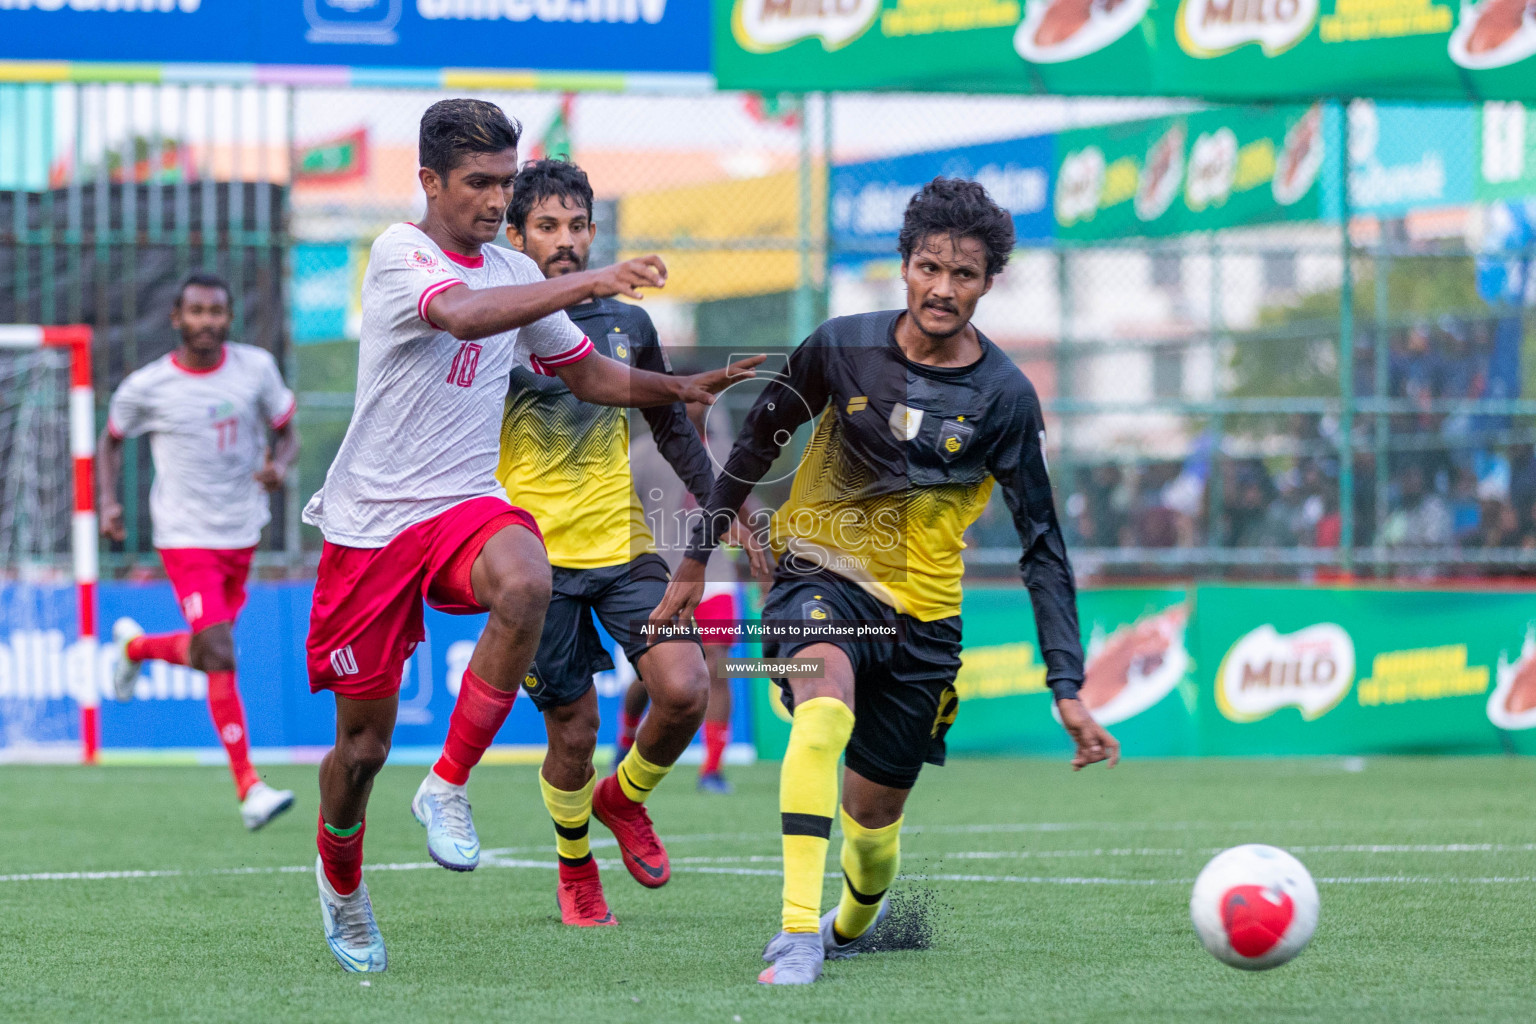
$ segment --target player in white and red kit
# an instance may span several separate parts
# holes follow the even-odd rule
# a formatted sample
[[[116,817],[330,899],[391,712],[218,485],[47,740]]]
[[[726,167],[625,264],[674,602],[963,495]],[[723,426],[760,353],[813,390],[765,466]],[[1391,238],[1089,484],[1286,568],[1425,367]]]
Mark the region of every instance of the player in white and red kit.
[[[316,583],[307,652],[311,689],[334,692],[338,739],[321,764],[317,876],[326,942],[343,969],[384,971],[388,960],[361,874],[365,809],[373,779],[388,757],[404,662],[424,636],[422,599],[451,614],[490,613],[462,680],[443,753],[466,771],[476,765],[508,714],[537,647],[551,590],[551,572],[533,516],[509,504],[496,473],[503,406],[513,365],[560,377],[577,397],[597,404],[642,406],[702,400],[751,373],[744,364],[686,379],[641,371],[598,354],[562,310],[581,301],[663,285],[666,268],[653,256],[548,281],[527,256],[491,244],[500,232],[517,166],[518,127],[494,104],[461,98],[435,103],[421,119],[419,176],[428,204],[421,223],[394,225],[374,242],[364,281],[357,400],[351,423],[323,487],[304,512],[326,537]]]
[[[246,828],[258,829],[293,804],[293,794],[263,784],[250,760],[248,732],[237,684],[233,624],[245,600],[245,584],[254,552],[270,516],[267,492],[279,490],[298,451],[294,395],[284,384],[274,358],[264,349],[226,341],[231,323],[230,288],[221,278],[195,273],[181,287],[170,319],[183,338],[179,349],[131,373],[113,394],[97,457],[103,535],[121,542],[125,537],[122,507],[117,498],[124,439],[148,433],[156,477],[149,497],[154,542],[191,631],[149,637],[133,619],[119,619],[112,630],[119,657],[114,683],[118,700],[131,700],[145,659],[192,667],[208,675],[207,699],[215,729],[228,755]]]

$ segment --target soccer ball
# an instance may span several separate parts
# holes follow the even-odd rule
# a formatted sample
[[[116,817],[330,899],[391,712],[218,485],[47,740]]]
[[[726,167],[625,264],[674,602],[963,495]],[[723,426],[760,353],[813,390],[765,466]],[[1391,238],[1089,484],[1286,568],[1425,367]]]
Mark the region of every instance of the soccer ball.
[[[1211,860],[1197,877],[1190,902],[1191,917],[1196,933],[1207,950],[1220,961],[1243,970],[1267,970],[1289,962],[1307,945],[1315,929],[1319,910],[1318,894],[1312,876],[1298,860],[1282,849],[1260,844],[1247,844],[1223,851]]]

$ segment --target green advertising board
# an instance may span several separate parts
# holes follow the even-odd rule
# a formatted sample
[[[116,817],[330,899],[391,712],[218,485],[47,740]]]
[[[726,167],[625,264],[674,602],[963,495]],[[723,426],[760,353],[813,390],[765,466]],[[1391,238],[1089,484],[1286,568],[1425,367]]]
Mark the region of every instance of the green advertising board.
[[[1536,753],[1536,592],[1213,586],[1089,590],[1080,594],[1079,605],[1087,658],[1082,700],[1121,743],[1124,756],[1364,755],[1394,753]],[[947,738],[950,753],[1067,754],[1068,742],[1053,715],[1027,597],[1021,589],[972,587],[964,595],[964,663],[956,682],[960,708]],[[765,759],[782,756],[790,723],[771,682],[754,681],[756,744]]]
[[[1536,110],[1515,102],[1491,102],[1483,105],[1476,122],[1477,134],[1474,150],[1477,172],[1475,182],[1476,198],[1480,200],[1514,199],[1536,196]]]
[[[1187,681],[1189,659],[1183,633],[1187,619],[1186,590],[1172,587],[1094,590],[1080,594],[1079,613],[1088,660],[1083,699],[1122,742],[1128,756],[1166,756],[1193,752],[1193,688]],[[1023,753],[1068,755],[1071,745],[1056,719],[1037,645],[1028,594],[1020,587],[966,589],[962,610],[964,637],[963,665],[955,684],[961,707],[946,739],[950,753]],[[753,680],[755,742],[760,758],[780,758],[787,742],[790,720],[778,698],[778,688],[768,680]]]
[[[1485,753],[1521,749],[1529,743],[1520,734],[1536,723],[1536,647],[1529,635],[1536,618],[1536,594],[1208,586],[1196,588],[1193,634],[1200,692],[1197,714],[1198,752],[1219,755],[1420,753]]]
[[[1489,0],[1463,4],[1442,0],[1109,0],[714,0],[714,71],[721,87],[774,91],[887,90],[1051,93],[1067,95],[1166,95],[1237,101],[1359,96],[1429,99],[1536,99],[1536,18],[1529,17],[1526,0]]]
[[[1224,109],[1057,133],[1054,211],[1057,238],[1091,240],[1164,235],[1283,221],[1318,220],[1323,214],[1322,170],[1327,152],[1338,148],[1326,131],[1336,113],[1318,105],[1268,107],[1239,117]]]

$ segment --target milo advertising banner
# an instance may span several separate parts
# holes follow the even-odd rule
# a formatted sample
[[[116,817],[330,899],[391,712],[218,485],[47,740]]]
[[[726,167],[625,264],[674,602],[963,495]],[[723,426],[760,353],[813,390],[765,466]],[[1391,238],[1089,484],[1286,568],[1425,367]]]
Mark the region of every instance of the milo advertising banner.
[[[1120,741],[1126,757],[1403,754],[1416,753],[1536,753],[1536,593],[1214,586],[1090,590],[1080,593],[1079,609],[1087,658],[1082,700]],[[965,648],[948,743],[950,753],[1065,755],[1069,745],[1055,718],[1027,597],[1020,588],[971,588],[963,601]],[[781,757],[790,723],[771,682],[753,681],[755,738],[760,757]]]
[[[1199,697],[1197,716],[1198,752],[1222,755],[1417,753],[1473,753],[1536,749],[1536,734],[1522,735],[1536,724],[1536,594],[1220,587],[1198,587],[1195,602]]]
[[[1222,109],[1057,133],[1054,214],[1057,238],[1091,240],[1163,235],[1282,221],[1317,220],[1323,215],[1324,190],[1319,181],[1329,149],[1336,109],[1317,104],[1276,107],[1239,117]]]
[[[1536,22],[1528,0],[1168,0],[1155,4],[1148,0],[714,0],[713,67],[721,87],[776,91],[871,90],[1023,92],[1088,95],[1166,95],[1238,100],[1363,96],[1427,99],[1536,99]]]
[[[1191,658],[1185,636],[1188,619],[1187,592],[1181,587],[1094,590],[1080,594],[1079,610],[1087,661],[1082,699],[1120,740],[1128,756],[1164,756],[1192,753],[1195,691],[1188,679]],[[964,635],[963,665],[955,683],[959,705],[946,740],[949,753],[1014,753],[1067,754],[1071,747],[1057,720],[1038,649],[1029,598],[1023,588],[970,588],[965,593],[962,611]],[[755,740],[759,757],[780,758],[787,742],[790,720],[771,681],[753,681]]]

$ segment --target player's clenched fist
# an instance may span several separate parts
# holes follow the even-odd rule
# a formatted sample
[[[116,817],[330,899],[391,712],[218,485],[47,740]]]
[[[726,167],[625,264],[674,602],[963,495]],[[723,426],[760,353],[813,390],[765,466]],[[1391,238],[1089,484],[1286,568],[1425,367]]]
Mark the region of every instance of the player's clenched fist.
[[[660,256],[652,254],[618,263],[593,272],[594,278],[593,294],[600,297],[623,295],[636,299],[644,298],[638,289],[644,287],[660,288],[665,285],[667,274],[666,266]]]

